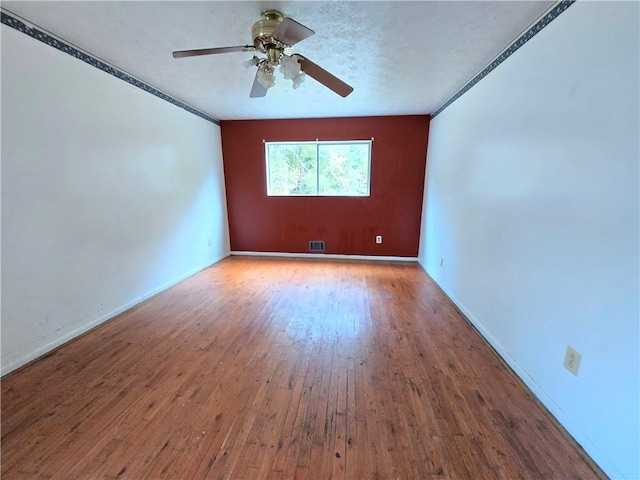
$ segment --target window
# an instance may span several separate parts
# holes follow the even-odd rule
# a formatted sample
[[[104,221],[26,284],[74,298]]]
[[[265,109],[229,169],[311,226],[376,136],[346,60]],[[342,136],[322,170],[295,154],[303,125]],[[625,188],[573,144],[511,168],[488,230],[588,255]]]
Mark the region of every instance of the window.
[[[265,142],[265,149],[267,176],[267,192],[269,196],[369,196],[370,186],[370,175],[371,141],[320,142]]]

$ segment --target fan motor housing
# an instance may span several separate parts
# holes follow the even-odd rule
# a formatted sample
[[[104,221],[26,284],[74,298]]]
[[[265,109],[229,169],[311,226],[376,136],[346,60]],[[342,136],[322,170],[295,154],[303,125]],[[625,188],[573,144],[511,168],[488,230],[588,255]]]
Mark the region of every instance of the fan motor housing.
[[[252,37],[254,40],[254,45],[257,50],[264,53],[271,48],[277,47],[280,42],[276,41],[273,37],[273,34],[285,18],[283,14],[275,10],[269,10],[262,13],[262,19],[253,24],[252,29]]]

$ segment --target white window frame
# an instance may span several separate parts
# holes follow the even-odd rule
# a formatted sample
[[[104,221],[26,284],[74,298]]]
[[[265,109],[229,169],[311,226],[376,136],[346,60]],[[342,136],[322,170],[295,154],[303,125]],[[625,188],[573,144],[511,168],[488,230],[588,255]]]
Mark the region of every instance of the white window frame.
[[[265,150],[265,159],[267,190],[267,195],[273,197],[365,197],[369,197],[371,188],[371,165],[372,147],[373,139],[369,140],[351,140],[329,141],[272,141],[270,142],[264,141]],[[345,194],[333,195],[319,194],[320,170],[320,156],[319,151],[321,145],[354,145],[357,144],[365,144],[369,145],[368,152],[367,169],[368,173],[367,178],[367,189],[365,194],[353,194],[349,195]],[[316,194],[279,194],[271,193],[271,187],[269,161],[269,145],[316,145],[316,170],[317,174],[316,183]]]

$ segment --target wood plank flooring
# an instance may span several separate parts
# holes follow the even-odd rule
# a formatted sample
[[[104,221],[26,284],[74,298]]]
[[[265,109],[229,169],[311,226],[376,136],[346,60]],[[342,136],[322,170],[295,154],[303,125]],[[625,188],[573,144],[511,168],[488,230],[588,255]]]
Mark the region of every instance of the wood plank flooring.
[[[211,478],[264,479],[496,479],[537,478],[578,479],[606,478],[548,415],[448,301],[417,264],[231,257],[205,270],[35,362],[2,378],[2,438],[1,471],[3,479],[42,478],[198,479]]]

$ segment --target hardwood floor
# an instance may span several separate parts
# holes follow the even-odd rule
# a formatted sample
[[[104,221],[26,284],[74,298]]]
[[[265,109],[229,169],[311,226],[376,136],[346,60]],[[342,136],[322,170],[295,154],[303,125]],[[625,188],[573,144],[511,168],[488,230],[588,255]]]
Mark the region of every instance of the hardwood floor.
[[[606,478],[545,412],[466,321],[458,313],[417,264],[401,264],[231,257],[192,277],[22,369],[2,378],[2,478],[119,478],[358,479],[425,479]]]

